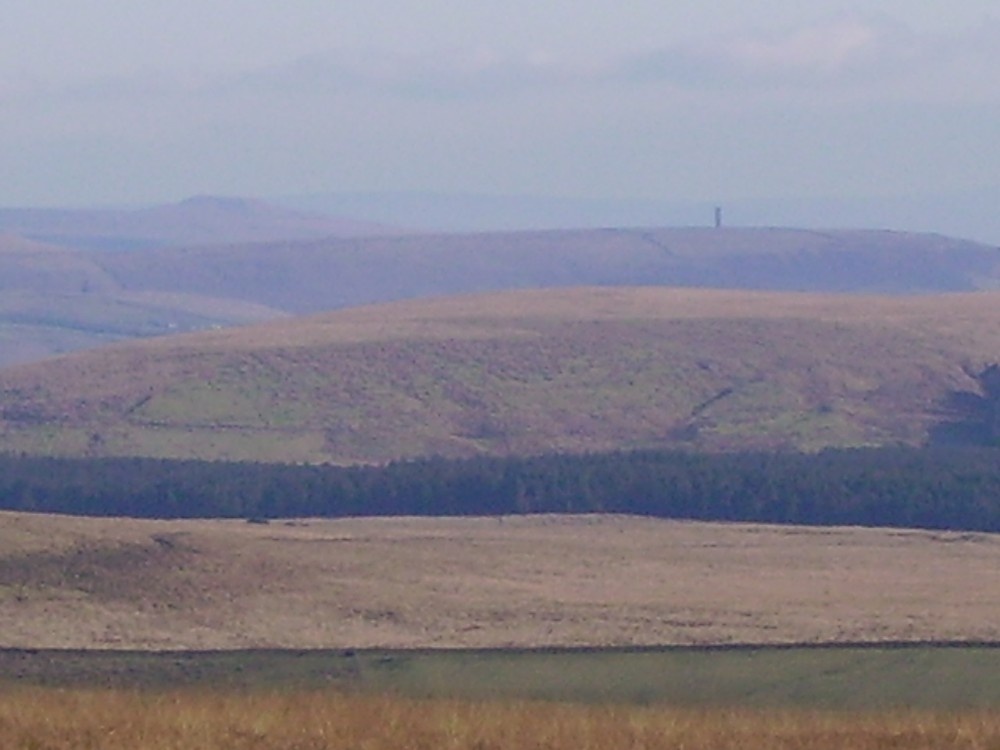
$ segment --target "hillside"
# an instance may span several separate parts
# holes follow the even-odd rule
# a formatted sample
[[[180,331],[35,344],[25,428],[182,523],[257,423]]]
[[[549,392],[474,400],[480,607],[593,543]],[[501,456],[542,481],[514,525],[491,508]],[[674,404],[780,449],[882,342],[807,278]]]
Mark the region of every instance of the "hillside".
[[[124,288],[85,255],[73,250],[6,236],[0,238],[0,367],[39,360],[58,354],[97,347],[114,341],[258,322],[286,316],[283,311],[246,301],[179,292],[133,291]]]
[[[984,440],[994,427],[987,375],[1000,354],[1000,292],[903,298],[671,289],[646,287],[507,292],[380,305],[246,327],[146,340],[0,371],[0,449],[64,455],[127,455],[293,461],[376,462],[425,455],[519,454],[671,446],[709,451],[752,448],[809,450],[823,447]]]
[[[405,191],[352,193],[316,193],[276,198],[276,202],[290,207],[436,231],[459,232],[538,229],[658,226],[696,226],[710,221],[717,202],[652,199],[602,199]],[[992,244],[1000,243],[1000,183],[966,190],[944,190],[931,193],[873,197],[835,198],[804,195],[723,201],[725,223],[735,226],[789,226],[824,229],[836,226],[874,229],[890,227],[915,232],[936,232]]]
[[[81,250],[34,244],[8,234],[0,242],[0,367],[117,340],[254,322],[283,315],[318,312],[365,304],[459,293],[547,287],[649,285],[819,291],[923,293],[1000,288],[1000,249],[939,236],[869,231],[813,231],[774,229],[617,229],[423,236],[339,237],[291,240],[303,227],[293,221],[264,221],[274,210],[251,203],[205,209],[198,201],[168,209],[150,209],[162,233],[140,251]],[[288,232],[289,240],[176,247],[161,244],[184,233],[220,237],[212,228],[220,213],[246,214],[270,232]],[[198,313],[194,316],[186,302],[197,299]],[[239,231],[261,230],[236,221]],[[117,229],[128,234],[128,220]],[[318,228],[333,233],[328,222]]]
[[[321,214],[296,211],[272,205],[260,200],[199,195],[176,203],[139,208],[60,209],[56,208],[0,208],[0,232],[71,248],[95,250],[142,250],[164,246],[312,239],[333,236],[361,236],[395,232],[388,227],[373,223],[334,218]]]
[[[389,519],[309,520],[258,525],[237,521],[140,521],[0,513],[0,647],[183,649],[267,647],[443,647],[824,642],[949,639],[998,640],[999,605],[981,587],[1000,565],[1000,541],[995,535],[675,522],[615,516],[511,517],[502,519]]]
[[[659,228],[405,236],[255,244],[206,248],[163,248],[140,254],[104,254],[94,259],[102,271],[130,289],[174,290],[251,301],[291,312],[305,313],[386,301],[451,294],[541,287],[662,285],[666,286],[867,293],[928,293],[1000,288],[1000,248],[937,236],[875,231],[810,231],[790,229],[707,229]]]

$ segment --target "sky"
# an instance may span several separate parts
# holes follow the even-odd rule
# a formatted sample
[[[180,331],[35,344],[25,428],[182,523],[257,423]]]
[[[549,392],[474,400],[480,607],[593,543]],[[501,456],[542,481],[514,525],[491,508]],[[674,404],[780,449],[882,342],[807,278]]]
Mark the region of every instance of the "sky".
[[[165,202],[203,194],[272,196],[327,192],[411,191],[685,201],[884,197],[974,190],[1000,184],[1000,12],[994,0],[881,0],[877,3],[833,0],[631,0],[627,3],[609,0],[370,0],[364,3],[293,0],[277,3],[248,0],[4,0],[0,26],[0,206],[113,205]]]

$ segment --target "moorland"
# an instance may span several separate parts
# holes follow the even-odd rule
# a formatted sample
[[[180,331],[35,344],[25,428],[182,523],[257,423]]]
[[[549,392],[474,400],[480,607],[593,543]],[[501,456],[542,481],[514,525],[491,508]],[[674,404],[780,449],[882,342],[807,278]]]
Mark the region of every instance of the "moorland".
[[[995,536],[893,530],[681,523],[612,516],[481,519],[361,519],[250,524],[240,521],[155,522],[5,514],[2,519],[6,603],[1,633],[23,633],[31,648],[0,650],[0,738],[11,748],[278,747],[562,748],[597,747],[788,748],[991,747],[998,735],[995,707],[1000,703],[996,647],[975,639],[995,639],[996,603],[981,593],[997,565]],[[815,646],[595,648],[594,643],[637,643],[647,638],[680,643],[817,639]],[[365,643],[432,643],[433,649],[358,649]],[[175,650],[190,644],[222,646],[222,651]],[[84,650],[38,648],[44,644],[85,644]],[[245,649],[254,643],[284,644],[284,649]],[[588,649],[552,648],[584,642]],[[316,638],[326,649],[304,649]]]
[[[0,512],[0,745],[13,748],[475,747],[920,748],[995,746],[999,726],[996,498],[991,460],[1000,431],[1000,250],[931,234],[767,229],[622,229],[432,235],[298,214],[249,201],[202,198],[167,207],[107,212],[0,211],[0,443],[5,507],[71,509],[99,516],[141,506],[141,515],[245,515],[249,518],[148,520]],[[427,517],[289,518],[287,492],[336,515],[415,508]],[[508,494],[482,517],[484,477]],[[621,508],[646,514],[730,519],[718,524],[608,513]],[[647,485],[617,481],[643,464],[657,466]],[[139,457],[188,458],[188,464],[142,461]],[[772,524],[730,522],[747,512]],[[886,452],[824,450],[889,446]],[[311,471],[342,485],[333,493]],[[337,476],[330,463],[355,466]]]
[[[4,513],[0,527],[0,631],[4,646],[66,648],[194,649],[224,648],[497,647],[954,640],[1000,641],[997,598],[985,595],[1000,563],[1000,543],[995,535],[901,530],[691,523],[623,516],[512,516],[499,518],[407,518],[278,521],[260,525],[240,520],[147,521]]]

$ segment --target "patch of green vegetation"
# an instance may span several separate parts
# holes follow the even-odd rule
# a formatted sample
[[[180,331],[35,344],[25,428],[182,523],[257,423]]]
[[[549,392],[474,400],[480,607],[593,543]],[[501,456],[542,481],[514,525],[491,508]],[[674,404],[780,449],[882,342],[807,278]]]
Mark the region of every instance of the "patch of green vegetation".
[[[670,703],[676,705],[717,705],[838,709],[882,709],[904,707],[935,709],[1000,707],[1000,648],[807,648],[788,649],[756,649],[546,652],[456,652],[393,656],[367,655],[362,663],[366,687],[415,695],[486,698],[528,698],[603,703]]]
[[[29,454],[60,456],[80,456],[89,454],[93,433],[87,429],[60,425],[51,423],[19,425],[4,430],[3,439],[17,445],[19,450]]]
[[[705,431],[733,440],[750,444],[773,441],[780,441],[791,449],[810,452],[824,448],[838,448],[861,447],[874,444],[859,425],[839,414],[820,410],[789,410],[772,413],[757,420],[744,420],[719,423],[714,429]]]
[[[262,427],[261,404],[243,389],[233,387],[227,383],[211,380],[191,380],[175,384],[166,391],[156,394],[132,414],[133,420],[139,420],[189,426],[233,426]]]
[[[100,446],[100,455],[147,455],[181,459],[199,459],[207,455],[222,460],[290,463],[304,460],[319,462],[326,457],[323,434],[318,431],[299,430],[285,433],[279,430],[234,428],[194,429],[179,426],[131,425],[109,433]]]
[[[334,686],[363,691],[423,697],[454,697],[468,699],[535,699],[589,703],[668,704],[683,706],[860,710],[913,709],[944,710],[1000,708],[1000,646],[905,646],[622,649],[510,651],[254,651],[162,653],[93,651],[0,651],[0,685],[14,683],[59,686],[121,686],[232,685],[255,689]]]
[[[162,688],[194,685],[213,686],[231,685],[252,688],[315,687],[333,684],[349,688],[356,678],[355,660],[338,651],[280,651],[160,652],[126,652],[106,650],[0,650],[0,689],[16,684],[27,684],[54,687],[123,687]]]

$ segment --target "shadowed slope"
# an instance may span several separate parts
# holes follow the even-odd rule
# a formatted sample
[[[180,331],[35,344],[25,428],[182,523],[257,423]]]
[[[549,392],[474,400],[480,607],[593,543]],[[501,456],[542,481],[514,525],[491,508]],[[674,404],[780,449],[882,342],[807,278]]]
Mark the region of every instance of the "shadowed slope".
[[[293,312],[315,312],[363,304],[437,295],[541,287],[664,285],[668,286],[883,293],[952,292],[1000,287],[1000,248],[937,236],[879,231],[810,231],[790,229],[705,229],[657,228],[382,237],[193,248],[164,248],[141,254],[105,254],[96,259],[106,272],[131,289],[176,289],[208,295],[249,300]]]

